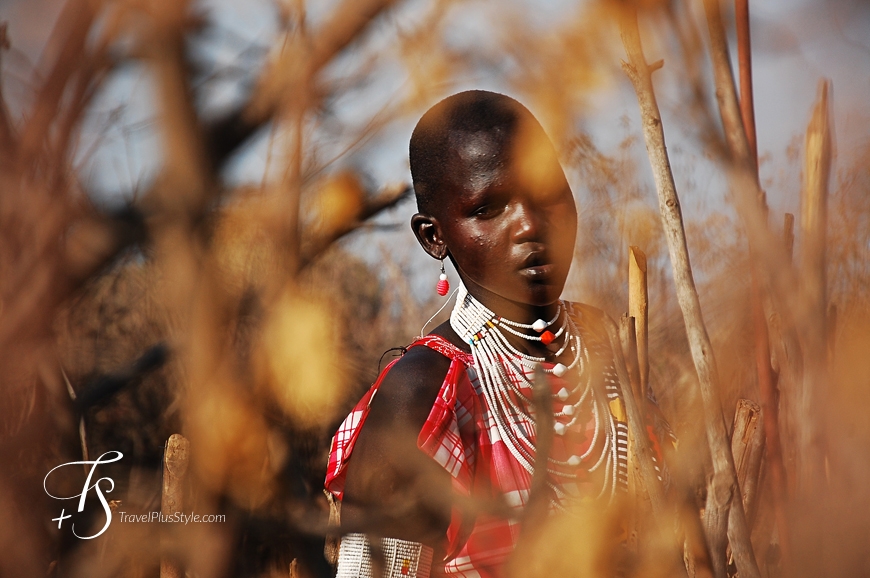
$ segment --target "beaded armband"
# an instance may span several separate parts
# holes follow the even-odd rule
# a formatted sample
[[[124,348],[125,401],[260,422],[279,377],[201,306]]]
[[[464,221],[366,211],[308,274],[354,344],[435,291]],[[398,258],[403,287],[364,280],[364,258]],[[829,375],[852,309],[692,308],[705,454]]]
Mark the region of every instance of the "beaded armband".
[[[341,541],[336,578],[429,578],[434,550],[419,543],[389,538],[375,538],[370,542],[366,534],[354,533],[345,535]],[[376,577],[374,569],[378,566],[383,568],[382,574]]]

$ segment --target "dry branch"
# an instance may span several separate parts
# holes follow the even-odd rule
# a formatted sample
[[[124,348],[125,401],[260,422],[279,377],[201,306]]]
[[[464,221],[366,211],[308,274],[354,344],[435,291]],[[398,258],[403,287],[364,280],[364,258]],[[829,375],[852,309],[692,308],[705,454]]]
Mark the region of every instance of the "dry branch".
[[[727,578],[727,529],[729,512],[733,499],[734,493],[730,485],[723,481],[723,476],[714,471],[707,484],[707,492],[703,522],[708,549],[710,553],[712,569],[716,578]]]
[[[659,205],[673,269],[678,299],[685,321],[691,352],[698,375],[704,409],[705,427],[714,467],[714,491],[717,497],[734,496],[737,486],[737,478],[728,440],[719,392],[718,373],[711,343],[704,324],[690,263],[679,202],[667,153],[661,118],[653,89],[651,76],[642,51],[636,12],[630,11],[622,21],[622,38],[629,60],[623,66],[636,91],[640,107],[644,135],[658,193]],[[729,535],[739,571],[746,578],[758,578],[760,574],[753,553],[749,530],[741,502],[732,500],[729,512]]]
[[[749,0],[735,0],[735,18],[737,26],[737,39],[740,87],[740,107],[743,124],[753,165],[757,167],[757,146],[752,78],[751,38],[750,33]]]
[[[738,401],[733,424],[731,443],[732,453],[734,457],[743,502],[750,524],[753,519],[759,491],[759,481],[764,450],[764,437],[762,408],[750,400],[742,399]]]
[[[767,417],[765,427],[767,440],[768,460],[771,466],[775,513],[784,552],[788,549],[788,527],[785,521],[783,498],[786,484],[785,472],[779,436],[779,416],[776,389],[777,376],[771,366],[769,330],[764,309],[765,296],[771,287],[783,290],[782,286],[764,282],[762,278],[774,260],[763,254],[770,234],[767,224],[766,202],[759,186],[752,91],[748,4],[747,0],[736,0],[741,92],[739,105],[731,71],[727,42],[718,3],[714,0],[704,0],[709,30],[718,104],[733,163],[742,179],[738,178],[734,188],[743,189],[742,183],[754,185],[751,194],[737,200],[742,209],[741,215],[750,233],[751,302],[754,331],[757,376],[762,403]],[[790,271],[790,262],[779,261],[777,269]],[[735,118],[735,112],[739,107],[741,119]]]
[[[394,206],[410,195],[412,188],[405,183],[397,186],[384,188],[374,199],[367,202],[358,219],[350,223],[345,223],[339,228],[318,236],[302,247],[300,263],[300,269],[304,269],[319,257],[324,250],[343,237],[357,230],[365,223],[380,213]]]
[[[290,34],[300,34],[292,38],[291,49],[285,50],[271,65],[266,67],[253,96],[245,107],[244,115],[248,123],[257,126],[269,121],[278,113],[282,104],[300,97],[300,87],[311,87],[320,70],[345,48],[361,36],[374,19],[394,4],[397,0],[345,0],[335,7],[318,31],[309,32],[303,28]]]
[[[640,370],[638,362],[638,347],[636,335],[636,318],[625,314],[620,319],[620,340],[623,354],[625,359],[627,372],[633,393],[642,417],[644,412],[643,403],[644,397],[643,390],[641,385]]]
[[[804,420],[799,431],[800,479],[805,489],[810,492],[823,464],[821,432],[817,420],[811,416],[819,416],[819,397],[815,393],[824,386],[826,378],[827,337],[826,244],[828,186],[831,168],[832,148],[829,93],[831,84],[823,79],[819,84],[818,96],[807,131],[805,148],[806,161],[801,203],[801,242],[800,261],[801,277],[806,297],[806,317],[814,332],[814,336],[808,336],[804,351],[808,362],[801,387],[797,397],[796,416],[803,416]]]
[[[737,403],[732,430],[731,445],[737,471],[741,499],[749,522],[752,527],[759,488],[762,462],[764,451],[764,431],[762,427],[762,417],[761,408],[751,400],[741,399]]]
[[[173,434],[167,441],[164,458],[162,499],[161,512],[165,517],[182,511],[186,476],[189,460],[189,441],[180,434]],[[164,553],[160,567],[160,578],[180,578],[184,576],[184,572],[175,561],[167,558]]]
[[[648,341],[648,291],[646,254],[639,248],[633,245],[629,250],[629,315],[635,318],[637,354],[639,369],[641,399],[649,394],[649,364]]]
[[[51,36],[53,49],[45,52],[50,56],[56,56],[56,60],[45,77],[46,81],[39,89],[34,100],[37,105],[32,108],[33,112],[21,131],[20,146],[18,159],[25,165],[29,164],[48,140],[49,130],[54,120],[69,81],[79,69],[88,36],[97,13],[97,3],[86,0],[70,0],[64,6],[58,18],[56,26]]]
[[[628,420],[630,437],[634,453],[638,461],[642,484],[649,497],[658,530],[663,531],[669,527],[664,493],[654,467],[652,450],[639,407],[639,401],[634,396],[622,351],[619,328],[610,318],[605,316],[604,323],[608,333],[609,342],[615,361],[616,369]]]
[[[727,42],[719,8],[718,0],[703,0],[707,17],[711,46],[711,56],[716,87],[716,95],[725,135],[725,139],[732,157],[732,161],[745,169],[754,169],[751,164],[751,149],[743,125],[742,115],[733,79],[733,74],[728,51]]]
[[[785,213],[784,218],[784,229],[783,238],[786,248],[787,256],[790,262],[793,258],[794,238],[794,221],[795,223],[794,215],[790,213]]]

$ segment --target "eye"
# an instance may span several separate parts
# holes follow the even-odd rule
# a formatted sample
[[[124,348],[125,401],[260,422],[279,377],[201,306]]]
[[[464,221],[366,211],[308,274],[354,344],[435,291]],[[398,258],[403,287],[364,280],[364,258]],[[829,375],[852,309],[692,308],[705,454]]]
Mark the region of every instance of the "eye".
[[[498,193],[492,191],[485,197],[480,199],[478,204],[474,206],[469,215],[481,219],[486,219],[494,217],[502,213],[510,200],[508,195]]]
[[[482,219],[487,219],[492,218],[500,214],[505,209],[505,203],[500,201],[495,201],[481,205],[473,210],[471,214],[474,217]]]

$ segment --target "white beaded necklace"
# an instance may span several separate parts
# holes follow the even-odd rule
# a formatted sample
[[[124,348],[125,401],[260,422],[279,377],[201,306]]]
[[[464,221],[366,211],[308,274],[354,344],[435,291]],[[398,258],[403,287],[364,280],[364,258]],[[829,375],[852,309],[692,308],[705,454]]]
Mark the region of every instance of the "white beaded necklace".
[[[532,402],[507,373],[508,366],[530,389],[532,385],[524,368],[532,372],[537,364],[547,362],[547,358],[525,354],[514,347],[502,332],[502,328],[515,336],[531,341],[540,341],[542,337],[524,333],[516,329],[531,329],[540,333],[562,318],[562,323],[553,338],[565,337],[561,346],[550,358],[556,361],[570,347],[574,359],[567,366],[559,362],[544,371],[561,377],[578,367],[578,379],[585,374],[589,353],[581,342],[579,332],[561,300],[557,312],[551,321],[538,320],[531,324],[523,324],[499,317],[468,293],[464,285],[460,284],[449,323],[459,337],[470,344],[476,373],[483,393],[502,441],[517,461],[529,474],[533,474],[535,458],[534,432],[522,427],[523,422],[535,426],[535,420],[526,408],[532,407]],[[616,425],[605,401],[595,393],[590,376],[585,375],[585,385],[576,402],[565,403],[578,390],[562,388],[554,397],[564,403],[561,411],[553,412],[556,418],[572,417],[566,424],[556,420],[554,430],[557,435],[562,435],[577,422],[582,404],[589,403],[594,423],[593,439],[583,455],[573,455],[565,462],[548,457],[549,465],[573,467],[590,458],[602,434],[604,438],[601,454],[587,470],[592,473],[605,463],[603,486],[599,498],[609,490],[612,498],[617,486],[617,462]],[[555,476],[574,479],[577,475],[548,467],[548,472]],[[565,497],[564,491],[547,481],[559,500]]]

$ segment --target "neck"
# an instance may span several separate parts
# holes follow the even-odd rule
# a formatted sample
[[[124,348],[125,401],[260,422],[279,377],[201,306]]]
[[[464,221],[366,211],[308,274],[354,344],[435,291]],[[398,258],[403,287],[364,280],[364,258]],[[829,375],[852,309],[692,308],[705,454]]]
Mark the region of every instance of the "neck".
[[[477,284],[462,280],[469,294],[487,308],[500,317],[520,323],[530,324],[539,319],[550,319],[558,312],[559,301],[543,305],[531,305],[510,300],[488,290]]]

